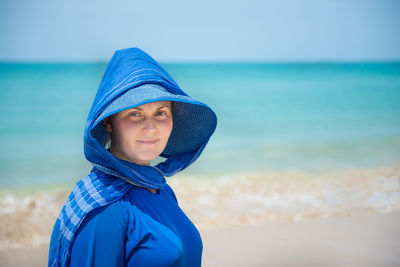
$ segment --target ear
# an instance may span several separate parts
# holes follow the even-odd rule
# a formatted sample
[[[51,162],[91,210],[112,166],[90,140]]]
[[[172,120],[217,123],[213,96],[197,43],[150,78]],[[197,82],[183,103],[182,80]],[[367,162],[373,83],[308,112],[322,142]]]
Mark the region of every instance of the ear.
[[[111,121],[109,117],[108,117],[103,120],[103,124],[108,132],[112,132],[112,128]]]

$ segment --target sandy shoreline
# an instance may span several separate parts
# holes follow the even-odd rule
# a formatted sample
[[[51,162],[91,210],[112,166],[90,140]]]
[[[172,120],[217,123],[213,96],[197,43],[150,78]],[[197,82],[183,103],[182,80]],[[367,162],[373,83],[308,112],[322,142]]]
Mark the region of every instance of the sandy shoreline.
[[[203,260],[203,266],[310,266],[396,266],[400,266],[400,211],[386,214],[363,214],[344,217],[320,218],[305,220],[297,222],[264,223],[252,226],[232,226],[220,228],[200,230],[203,240],[204,247]],[[20,249],[10,249],[0,251],[0,266],[46,266],[48,246],[39,247]]]
[[[203,234],[204,250],[203,260],[204,266],[364,266],[400,266],[400,211],[388,214],[365,214],[346,217],[321,218],[289,223],[265,223],[251,227],[234,227],[216,230],[209,230]]]

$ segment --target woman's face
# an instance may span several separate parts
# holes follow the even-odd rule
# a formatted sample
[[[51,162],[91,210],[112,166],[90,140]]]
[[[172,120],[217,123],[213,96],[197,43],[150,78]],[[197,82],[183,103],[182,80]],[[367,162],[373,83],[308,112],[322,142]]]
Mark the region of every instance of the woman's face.
[[[113,155],[121,159],[143,165],[149,165],[151,161],[161,154],[167,143],[172,130],[173,124],[171,106],[171,101],[159,101],[149,103],[133,108],[121,111],[105,119],[104,123],[111,136],[111,143],[110,150]]]

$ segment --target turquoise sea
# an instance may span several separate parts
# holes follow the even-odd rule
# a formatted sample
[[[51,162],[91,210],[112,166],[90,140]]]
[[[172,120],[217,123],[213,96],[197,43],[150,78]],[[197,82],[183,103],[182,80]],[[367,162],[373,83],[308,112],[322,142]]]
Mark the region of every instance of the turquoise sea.
[[[315,171],[349,167],[366,168],[400,163],[400,63],[306,63],[302,64],[242,63],[166,63],[162,64],[184,91],[190,95],[208,104],[216,111],[218,118],[217,129],[200,159],[183,173],[190,175],[206,176],[251,171],[279,171],[294,170]],[[83,156],[83,132],[87,115],[107,63],[67,64],[17,64],[1,63],[0,71],[0,187],[5,188],[35,185],[49,185],[74,182],[86,175],[92,169]]]

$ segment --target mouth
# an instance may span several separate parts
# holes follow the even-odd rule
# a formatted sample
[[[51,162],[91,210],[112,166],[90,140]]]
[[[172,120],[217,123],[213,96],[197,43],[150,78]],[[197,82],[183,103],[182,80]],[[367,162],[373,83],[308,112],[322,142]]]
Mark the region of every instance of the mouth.
[[[149,145],[155,144],[158,140],[137,140],[137,142],[142,144]]]

